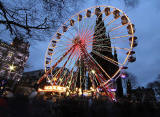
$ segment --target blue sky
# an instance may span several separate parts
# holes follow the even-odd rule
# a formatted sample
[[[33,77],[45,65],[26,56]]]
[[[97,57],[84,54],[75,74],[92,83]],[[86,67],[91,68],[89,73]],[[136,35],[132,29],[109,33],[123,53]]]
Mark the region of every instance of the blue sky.
[[[160,30],[160,21],[159,23],[160,17],[160,9],[158,8],[160,4],[160,0],[139,0],[138,4],[134,7],[125,8],[124,3],[123,4],[122,0],[110,0],[110,2],[104,2],[107,0],[100,0],[102,1],[96,4],[102,5],[100,4],[102,4],[116,7],[122,10],[128,15],[131,20],[133,24],[135,24],[136,29],[136,33],[135,34],[138,38],[138,47],[136,47],[135,52],[136,50],[136,55],[137,61],[134,63],[128,65],[129,68],[128,71],[136,75],[140,86],[144,86],[145,85],[149,82],[153,81],[160,72],[160,57],[159,53],[160,47],[160,34],[159,36]],[[24,70],[26,71],[30,71],[40,69],[44,69],[44,62],[45,52],[48,46],[49,42],[50,41],[37,42],[35,41],[31,43],[30,54],[30,56],[28,62],[32,67]],[[85,2],[79,10],[82,10],[89,7],[97,5],[95,4],[97,3],[93,0],[85,0],[88,2]],[[73,15],[75,14],[71,14],[71,16]]]

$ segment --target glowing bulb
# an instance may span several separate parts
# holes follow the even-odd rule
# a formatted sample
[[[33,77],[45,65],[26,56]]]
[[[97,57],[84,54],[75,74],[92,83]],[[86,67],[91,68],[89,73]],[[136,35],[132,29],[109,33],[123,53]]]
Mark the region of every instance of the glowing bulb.
[[[121,74],[121,78],[126,78],[126,75],[125,74]]]
[[[10,71],[11,71],[15,70],[15,66],[14,65],[10,65],[12,66],[9,66]]]
[[[117,90],[115,89],[111,89],[110,88],[111,92],[115,92]]]
[[[56,77],[52,79],[55,81],[58,79]]]
[[[91,70],[92,73],[95,74],[95,70]]]

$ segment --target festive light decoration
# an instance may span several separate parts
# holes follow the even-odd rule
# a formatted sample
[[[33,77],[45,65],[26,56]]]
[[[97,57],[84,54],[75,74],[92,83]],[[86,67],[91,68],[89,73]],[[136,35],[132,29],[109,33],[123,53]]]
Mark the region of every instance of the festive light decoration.
[[[45,86],[44,89],[39,88],[38,91],[41,92],[66,92],[67,87],[66,89],[66,87],[58,86]]]
[[[4,77],[8,79],[19,81],[21,78],[23,73],[25,62],[27,61],[29,54],[29,50],[28,52],[29,46],[30,46],[28,42],[23,41],[22,39],[18,39],[16,36],[13,40],[14,41],[10,44],[5,42],[2,42],[0,39],[0,56],[1,62],[0,77]]]
[[[119,76],[121,76],[121,78],[125,79],[126,78],[126,74],[123,73]]]
[[[95,74],[95,70],[91,70],[92,73]]]
[[[17,66],[14,66],[13,64],[9,66],[10,71],[14,71],[16,67]]]

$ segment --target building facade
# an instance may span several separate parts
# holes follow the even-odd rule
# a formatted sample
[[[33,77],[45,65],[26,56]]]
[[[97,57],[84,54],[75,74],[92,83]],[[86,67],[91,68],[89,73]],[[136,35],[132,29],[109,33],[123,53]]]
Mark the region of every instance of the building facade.
[[[23,70],[24,72],[24,67],[29,56],[29,46],[30,46],[28,42],[25,42],[21,39],[15,38],[11,44],[9,44],[5,42],[2,42],[0,39],[0,79],[6,79],[18,81],[22,78]]]
[[[45,73],[43,69],[39,69],[41,70],[37,70],[28,72],[24,72],[23,75],[22,79],[20,84],[23,86],[30,87],[34,87],[34,86],[42,75]]]

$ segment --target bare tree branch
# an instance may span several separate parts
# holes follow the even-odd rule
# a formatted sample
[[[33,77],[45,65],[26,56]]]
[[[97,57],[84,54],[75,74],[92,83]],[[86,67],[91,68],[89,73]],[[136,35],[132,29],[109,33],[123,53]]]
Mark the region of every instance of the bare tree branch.
[[[37,26],[28,26],[17,23],[13,21],[8,21],[0,20],[0,24],[7,24],[11,25],[12,24],[25,29],[27,30],[32,29],[48,29],[50,27],[42,27],[44,23],[41,24]]]

